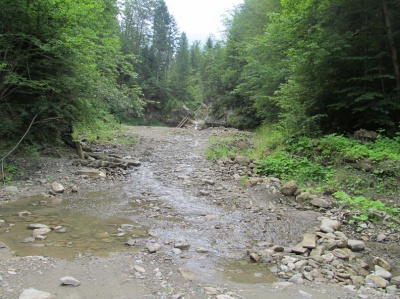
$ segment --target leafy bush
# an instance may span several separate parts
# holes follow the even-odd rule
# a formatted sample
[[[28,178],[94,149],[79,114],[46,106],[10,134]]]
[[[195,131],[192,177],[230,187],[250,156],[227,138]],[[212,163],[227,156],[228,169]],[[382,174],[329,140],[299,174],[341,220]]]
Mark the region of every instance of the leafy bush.
[[[331,177],[333,173],[331,169],[312,162],[307,157],[296,157],[286,152],[275,152],[274,154],[264,157],[257,169],[258,173],[268,176],[272,176],[287,180],[288,179],[293,179],[302,182],[312,181],[320,183],[326,181]]]

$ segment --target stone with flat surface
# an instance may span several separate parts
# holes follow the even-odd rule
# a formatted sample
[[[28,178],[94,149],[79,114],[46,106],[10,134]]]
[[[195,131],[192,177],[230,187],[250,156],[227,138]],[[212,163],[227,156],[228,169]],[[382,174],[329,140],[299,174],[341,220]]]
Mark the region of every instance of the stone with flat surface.
[[[303,247],[307,248],[311,248],[312,249],[316,248],[316,236],[315,234],[311,234],[307,233],[308,234],[304,234],[303,241],[302,240]]]

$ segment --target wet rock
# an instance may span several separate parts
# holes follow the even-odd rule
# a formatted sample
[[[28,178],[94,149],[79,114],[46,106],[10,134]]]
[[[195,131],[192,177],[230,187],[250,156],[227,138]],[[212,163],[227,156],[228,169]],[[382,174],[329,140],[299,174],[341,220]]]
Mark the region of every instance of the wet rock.
[[[49,228],[49,226],[42,224],[37,223],[33,223],[28,225],[28,229],[32,229],[32,230],[45,228]]]
[[[284,252],[284,247],[279,245],[275,245],[271,247],[271,251],[272,250],[275,252]]]
[[[374,274],[373,274],[366,276],[366,285],[369,286],[373,288],[386,288],[389,284],[389,282],[381,277],[378,276]]]
[[[78,174],[80,175],[84,175],[91,178],[105,178],[106,176],[107,175],[103,172],[97,169],[91,168],[87,168],[79,170],[78,169]]]
[[[206,196],[210,194],[210,192],[206,190],[200,190],[199,193],[200,196]]]
[[[365,243],[363,241],[355,240],[348,240],[348,242],[347,243],[349,248],[353,251],[364,251],[366,246],[365,247]]]
[[[174,244],[174,248],[177,248],[181,250],[189,250],[190,246],[190,244],[181,242],[176,243]]]
[[[319,197],[316,197],[312,199],[310,203],[312,205],[315,207],[323,208],[327,208],[330,207],[330,203],[324,199]]]
[[[251,253],[250,256],[250,260],[252,260],[254,262],[259,262],[261,260],[261,256],[255,253]]]
[[[321,231],[328,233],[332,233],[335,231],[339,230],[341,226],[341,222],[340,221],[327,218],[323,218],[325,219],[322,219],[321,225],[320,227]]]
[[[392,276],[392,274],[388,271],[381,267],[377,265],[375,265],[375,270],[374,274],[387,280],[390,280]]]
[[[379,257],[377,257],[373,260],[373,264],[376,265],[377,265],[388,271],[392,270],[391,269],[391,267],[389,263],[383,259]]]
[[[136,244],[136,240],[132,239],[130,239],[126,241],[125,245],[130,246],[134,246]]]
[[[25,217],[30,216],[33,214],[31,212],[27,211],[21,211],[23,212],[19,212],[18,215],[20,217]]]
[[[36,289],[32,288],[30,288],[24,290],[19,297],[19,299],[52,299],[57,297],[47,292],[40,291]]]
[[[293,196],[298,189],[297,183],[296,182],[292,180],[293,181],[290,181],[281,187],[280,191],[283,195],[288,196]]]
[[[51,186],[52,190],[56,193],[63,193],[65,190],[64,186],[61,184],[57,182],[53,182]]]
[[[135,229],[136,228],[138,227],[132,224],[122,224],[120,227],[121,230],[124,231],[130,231]]]
[[[62,277],[60,280],[62,284],[62,285],[66,285],[75,286],[75,287],[80,285],[81,284],[80,281],[75,278],[71,276],[65,276],[67,277]]]
[[[5,220],[1,219],[0,220],[0,227],[3,227],[5,223]]]
[[[35,239],[34,237],[29,237],[25,238],[22,242],[23,243],[32,243],[36,240]]]
[[[203,182],[208,185],[213,185],[216,183],[212,180],[208,179],[203,179]]]
[[[0,242],[0,249],[7,249],[8,248],[4,243]]]
[[[146,247],[148,251],[148,252],[152,254],[157,252],[157,251],[161,249],[161,245],[157,243],[149,243],[151,244],[147,244]]]

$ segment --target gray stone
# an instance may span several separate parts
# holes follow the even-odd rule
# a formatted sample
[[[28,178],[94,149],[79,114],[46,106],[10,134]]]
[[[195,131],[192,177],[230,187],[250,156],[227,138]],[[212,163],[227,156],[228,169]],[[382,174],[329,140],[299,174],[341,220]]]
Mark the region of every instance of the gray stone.
[[[310,201],[311,205],[315,206],[316,207],[322,208],[326,208],[330,207],[330,203],[324,199],[322,198],[316,197]]]
[[[373,260],[373,264],[376,265],[377,265],[388,271],[392,270],[391,269],[391,267],[389,263],[383,259],[379,257],[377,257]]]
[[[371,287],[374,288],[386,288],[389,284],[389,282],[381,277],[377,276],[378,275],[371,274],[366,277],[366,285]]]
[[[40,291],[36,289],[32,288],[30,288],[24,290],[19,297],[19,299],[52,299],[57,297],[47,292]]]
[[[302,240],[303,247],[312,249],[316,248],[316,235],[314,234],[304,234],[303,241]]]
[[[338,258],[346,260],[349,258],[349,254],[345,251],[341,249],[336,249],[332,251],[333,255],[337,257]]]
[[[386,240],[387,236],[385,234],[381,233],[379,234],[378,234],[377,238],[377,242],[384,242],[382,241]]]
[[[297,183],[296,182],[292,180],[293,181],[290,181],[281,187],[280,191],[283,195],[288,196],[293,196],[298,189]]]
[[[348,242],[347,243],[349,248],[353,251],[364,251],[366,246],[364,242],[359,240],[348,240]]]
[[[132,268],[137,272],[139,273],[143,273],[142,274],[146,272],[146,271],[143,267],[136,265]]]
[[[260,255],[259,255],[255,253],[251,253],[250,255],[250,259],[254,262],[259,262],[261,259]]]
[[[400,276],[395,276],[397,277],[393,277],[391,280],[391,284],[395,285],[399,287],[400,285]]]
[[[388,271],[381,267],[377,265],[375,265],[375,272],[374,274],[387,280],[390,280],[392,276],[392,274]]]
[[[160,245],[156,243],[149,243],[151,244],[147,244],[146,247],[148,249],[149,253],[155,253],[159,250],[161,249],[161,245]]]
[[[304,283],[304,279],[303,279],[301,274],[296,274],[292,276],[289,280],[289,282],[291,282],[297,284],[302,284]]]
[[[297,197],[296,195],[296,202],[301,203],[307,202],[313,199],[313,195],[309,192],[304,192],[300,193]]]
[[[134,246],[136,244],[136,240],[132,239],[128,239],[130,240],[127,240],[125,244],[128,246]]]
[[[65,276],[67,277],[62,277],[60,280],[63,285],[79,286],[81,284],[80,281],[75,278],[71,276]]]
[[[321,256],[323,255],[325,251],[325,247],[323,246],[317,246],[316,248],[311,251],[310,256]]]
[[[396,295],[397,293],[397,286],[395,285],[389,285],[391,286],[387,286],[386,289],[386,293],[392,295]]]
[[[335,231],[339,230],[341,227],[341,222],[337,220],[333,220],[328,218],[323,218],[321,224],[320,229],[324,232],[328,233],[332,233]]]
[[[63,193],[65,190],[64,186],[61,184],[57,182],[53,182],[51,186],[52,190],[56,193]]]

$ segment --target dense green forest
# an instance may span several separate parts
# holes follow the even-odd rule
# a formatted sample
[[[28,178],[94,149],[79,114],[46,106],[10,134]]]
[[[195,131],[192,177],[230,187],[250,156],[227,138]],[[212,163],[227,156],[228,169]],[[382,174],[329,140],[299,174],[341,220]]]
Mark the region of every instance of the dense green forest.
[[[31,132],[25,142],[36,143],[59,140],[74,133],[99,128],[113,121],[133,124],[150,116],[161,117],[184,104],[194,110],[202,103],[208,104],[216,115],[229,115],[228,124],[240,128],[255,128],[263,123],[287,132],[288,136],[299,135],[314,136],[323,133],[351,133],[360,128],[383,131],[392,136],[399,130],[400,106],[400,76],[398,56],[400,45],[400,0],[246,0],[227,15],[225,35],[221,41],[210,36],[204,43],[197,41],[190,44],[186,35],[179,27],[163,0],[0,0],[0,136],[3,146],[20,138],[32,122]]]

